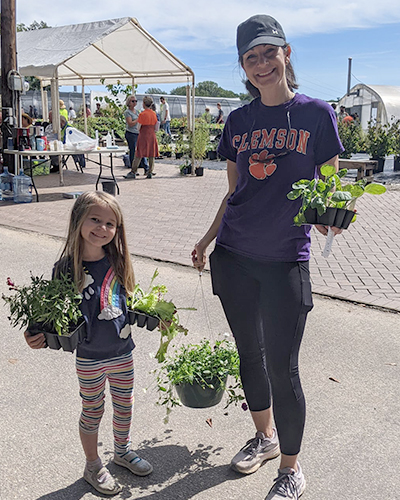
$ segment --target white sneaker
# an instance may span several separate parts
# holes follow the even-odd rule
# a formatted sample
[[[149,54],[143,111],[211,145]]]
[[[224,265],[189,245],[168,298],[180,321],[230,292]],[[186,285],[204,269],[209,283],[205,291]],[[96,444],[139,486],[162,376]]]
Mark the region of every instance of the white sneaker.
[[[129,453],[129,460],[114,453],[114,463],[130,470],[134,474],[140,476],[146,476],[150,474],[153,470],[152,465],[144,459],[140,458],[135,452],[131,451],[127,453]]]
[[[231,462],[231,467],[235,470],[243,474],[250,474],[255,472],[266,461],[275,458],[280,455],[280,451],[279,442],[276,429],[273,429],[274,433],[272,438],[268,438],[261,431],[257,431],[256,436],[247,442],[245,446],[235,455]]]
[[[305,490],[306,482],[299,463],[297,463],[298,469],[297,471],[289,467],[278,470],[278,477],[274,480],[275,483],[264,500],[284,500],[282,499],[298,500]]]

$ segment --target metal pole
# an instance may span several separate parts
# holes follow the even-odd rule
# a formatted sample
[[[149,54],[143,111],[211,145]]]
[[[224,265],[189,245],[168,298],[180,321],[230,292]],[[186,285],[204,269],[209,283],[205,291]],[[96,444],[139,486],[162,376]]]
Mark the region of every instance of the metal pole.
[[[19,109],[19,92],[9,89],[8,78],[10,71],[17,71],[16,44],[16,19],[15,0],[1,0],[1,77],[2,119],[2,125],[3,149],[7,148],[8,137],[12,137],[12,128],[16,126],[15,120]],[[14,172],[14,160],[13,155],[3,154],[3,159],[4,165],[8,166],[11,172]]]
[[[84,129],[86,136],[87,134],[87,116],[86,107],[85,92],[84,85],[84,81],[82,78],[82,91],[83,109],[84,125]]]
[[[348,70],[347,87],[347,97],[350,93],[351,83],[351,72],[352,62],[352,58],[348,58]]]

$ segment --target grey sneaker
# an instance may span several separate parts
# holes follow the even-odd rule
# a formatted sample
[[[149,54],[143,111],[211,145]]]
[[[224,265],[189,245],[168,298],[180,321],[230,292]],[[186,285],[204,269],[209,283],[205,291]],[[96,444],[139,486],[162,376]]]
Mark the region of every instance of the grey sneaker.
[[[124,178],[129,179],[134,179],[136,178],[136,174],[131,171],[131,173],[130,171],[127,175],[123,176]]]
[[[257,431],[256,436],[247,442],[245,446],[235,455],[231,462],[231,467],[235,470],[243,474],[249,474],[253,473],[266,461],[275,458],[280,455],[280,451],[279,442],[276,430],[275,428],[273,438],[268,438],[261,431]]]
[[[129,454],[131,458],[130,461],[114,453],[114,463],[130,470],[134,474],[140,476],[146,476],[150,474],[153,470],[152,465],[144,459],[140,458],[137,454],[131,451]]]
[[[97,471],[90,471],[86,465],[83,476],[86,481],[95,489],[99,492],[103,494],[112,496],[117,494],[123,489],[115,480],[111,475],[107,468],[103,467]]]
[[[294,469],[288,467],[278,470],[278,477],[275,479],[275,483],[269,492],[265,500],[279,500],[286,499],[297,500],[303,493],[306,486],[306,482],[299,463],[297,463],[298,469],[297,473]]]

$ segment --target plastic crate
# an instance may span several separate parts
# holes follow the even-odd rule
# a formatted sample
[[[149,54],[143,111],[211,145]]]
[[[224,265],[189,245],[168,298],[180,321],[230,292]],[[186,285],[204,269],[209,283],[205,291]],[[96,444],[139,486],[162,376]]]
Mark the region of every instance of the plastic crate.
[[[32,176],[38,176],[47,175],[50,173],[51,161],[50,159],[32,159]],[[26,175],[30,176],[31,174],[30,169],[31,171],[30,160],[25,158],[23,160],[23,170]]]

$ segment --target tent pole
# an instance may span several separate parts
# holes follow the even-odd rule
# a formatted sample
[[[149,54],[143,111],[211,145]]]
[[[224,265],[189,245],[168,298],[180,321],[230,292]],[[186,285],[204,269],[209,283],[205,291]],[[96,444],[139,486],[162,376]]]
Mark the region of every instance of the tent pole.
[[[48,105],[47,94],[44,89],[43,81],[41,79],[40,82],[41,99],[42,103],[42,111],[43,121],[48,121]]]
[[[59,96],[58,75],[56,70],[55,78],[54,76],[51,80],[51,90],[52,112],[52,122],[53,132],[57,135],[59,141],[61,138],[60,122],[59,103]],[[61,186],[64,186],[63,177],[61,155],[57,156],[59,163],[59,181]]]
[[[82,92],[83,108],[84,126],[84,131],[87,136],[87,114],[86,105],[85,94],[84,83],[84,79],[82,79]]]
[[[186,97],[187,117],[187,129],[190,130],[191,130],[191,109],[190,90],[190,86],[188,83],[186,86]]]
[[[191,174],[193,175],[195,172],[195,157],[194,150],[195,130],[195,93],[194,74],[192,77],[192,112],[191,114],[192,118],[191,122],[192,130],[193,143],[192,150],[192,163]]]

